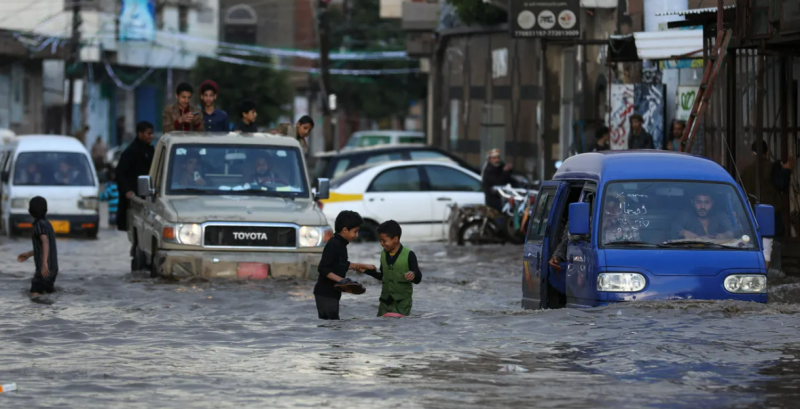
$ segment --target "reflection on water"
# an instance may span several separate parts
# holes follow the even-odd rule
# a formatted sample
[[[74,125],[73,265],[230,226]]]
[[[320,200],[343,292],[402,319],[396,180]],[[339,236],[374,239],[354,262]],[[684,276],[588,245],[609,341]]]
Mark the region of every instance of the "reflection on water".
[[[31,266],[15,263],[12,256],[28,248],[28,239],[1,244],[0,277],[0,382],[18,382],[20,392],[0,396],[1,407],[318,407],[369,408],[389,406],[451,408],[517,407],[594,408],[797,407],[800,360],[798,340],[800,279],[775,280],[770,290],[771,304],[690,301],[637,303],[586,310],[523,311],[519,307],[521,278],[520,247],[510,246],[455,248],[440,244],[408,245],[418,253],[425,279],[415,288],[413,316],[404,320],[375,318],[380,283],[367,276],[356,276],[368,289],[362,296],[344,295],[341,322],[318,321],[312,295],[313,281],[290,279],[257,282],[203,281],[166,283],[126,272],[128,261],[115,255],[127,253],[124,236],[107,232],[105,241],[59,241],[62,270],[53,307],[33,304],[24,299]],[[351,245],[351,259],[360,262],[378,262],[378,245]],[[504,365],[519,365],[530,372],[497,372]]]

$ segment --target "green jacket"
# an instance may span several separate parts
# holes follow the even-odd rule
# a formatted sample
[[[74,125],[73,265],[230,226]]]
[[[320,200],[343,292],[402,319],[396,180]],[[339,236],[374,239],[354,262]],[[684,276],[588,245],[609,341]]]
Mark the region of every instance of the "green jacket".
[[[419,284],[422,278],[422,274],[419,268],[416,257],[413,251],[401,246],[396,256],[392,257],[385,251],[382,252],[381,259],[380,272],[372,270],[364,273],[384,282],[383,283],[380,299],[383,301],[393,300],[398,301],[411,298],[413,293],[412,284]],[[405,274],[412,271],[415,275],[413,281],[406,280]]]

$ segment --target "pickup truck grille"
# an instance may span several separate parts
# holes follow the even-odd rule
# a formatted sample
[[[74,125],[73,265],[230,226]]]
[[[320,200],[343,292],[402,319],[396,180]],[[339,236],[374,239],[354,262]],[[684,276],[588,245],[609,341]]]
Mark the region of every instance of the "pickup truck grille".
[[[297,245],[297,228],[288,226],[239,226],[217,225],[205,226],[204,241],[204,246],[215,247],[245,247],[268,248],[295,248]]]

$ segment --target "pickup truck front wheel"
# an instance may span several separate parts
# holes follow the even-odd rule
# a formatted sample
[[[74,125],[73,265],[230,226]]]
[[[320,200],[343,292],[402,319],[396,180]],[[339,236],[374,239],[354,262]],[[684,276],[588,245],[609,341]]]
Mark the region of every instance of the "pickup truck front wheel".
[[[131,262],[131,272],[138,272],[147,269],[147,257],[145,253],[140,249],[136,248],[134,252],[134,255]]]

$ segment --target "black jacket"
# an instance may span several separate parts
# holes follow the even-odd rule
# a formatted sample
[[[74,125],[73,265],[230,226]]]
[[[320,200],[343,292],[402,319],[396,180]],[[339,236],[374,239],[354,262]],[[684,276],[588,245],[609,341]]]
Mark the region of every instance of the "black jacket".
[[[127,231],[127,210],[129,201],[126,197],[127,192],[133,192],[136,194],[138,177],[150,174],[149,173],[154,154],[154,147],[136,138],[121,155],[116,171],[116,180],[120,199],[118,209],[117,224],[118,230]]]
[[[500,196],[491,189],[496,186],[503,186],[512,182],[511,171],[504,171],[505,163],[501,162],[499,166],[493,166],[489,164],[485,166],[482,178],[482,183],[485,196],[485,205],[491,207],[499,211],[502,207],[502,201]]]
[[[655,149],[654,144],[653,137],[646,130],[642,129],[640,134],[636,136],[631,129],[631,131],[628,137],[628,149],[634,150],[635,149]]]

